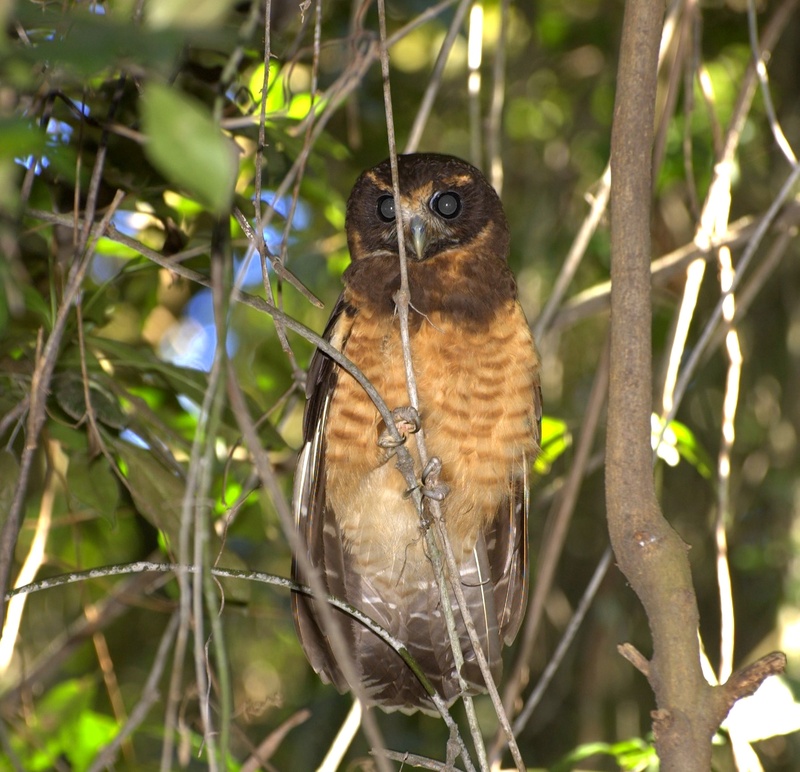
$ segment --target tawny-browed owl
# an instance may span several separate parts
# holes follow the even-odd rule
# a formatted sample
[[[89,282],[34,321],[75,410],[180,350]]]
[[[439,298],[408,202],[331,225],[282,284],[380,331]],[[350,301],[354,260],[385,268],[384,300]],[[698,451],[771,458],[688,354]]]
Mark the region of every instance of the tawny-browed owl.
[[[393,298],[401,284],[396,213],[401,210],[408,264],[411,351],[419,395],[419,413],[429,454],[442,460],[440,480],[450,489],[440,506],[461,574],[447,580],[460,582],[493,676],[500,675],[502,646],[514,640],[526,606],[528,577],[527,528],[529,470],[540,440],[541,400],[538,359],[507,260],[510,234],[500,199],[478,169],[456,158],[436,153],[398,156],[400,200],[394,198],[388,160],[360,175],[347,204],[346,232],[352,262],[343,275],[345,287],[326,328],[325,338],[359,367],[391,408],[409,404],[398,316]],[[295,478],[295,516],[311,562],[319,571],[330,594],[344,599],[403,641],[443,699],[450,704],[462,693],[441,604],[452,605],[464,660],[461,672],[471,692],[486,689],[454,595],[442,600],[426,548],[422,522],[382,439],[387,430],[375,406],[355,378],[318,350],[309,367],[303,446]],[[409,666],[373,632],[336,610],[367,699],[388,710],[433,710],[432,702]],[[311,598],[294,595],[295,624],[306,655],[316,671],[342,691],[349,688]],[[419,461],[413,427],[407,437],[407,449]],[[295,579],[305,580],[295,564]]]

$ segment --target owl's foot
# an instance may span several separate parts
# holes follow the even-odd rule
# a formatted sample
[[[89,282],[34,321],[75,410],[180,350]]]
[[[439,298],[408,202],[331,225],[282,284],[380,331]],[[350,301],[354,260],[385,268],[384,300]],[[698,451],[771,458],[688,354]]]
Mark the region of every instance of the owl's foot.
[[[397,447],[398,447],[406,442],[408,434],[412,434],[417,432],[422,428],[418,411],[409,405],[392,409],[392,416],[394,424],[400,436],[399,440],[392,435],[387,428],[380,432],[377,442],[379,446],[387,451],[386,461],[395,453]]]
[[[441,501],[446,497],[450,490],[449,486],[438,479],[442,469],[442,463],[439,457],[434,456],[430,458],[423,471],[421,482],[405,491],[404,498],[410,497],[415,491],[419,490],[424,497],[437,501]]]
[[[423,470],[421,491],[422,495],[436,501],[441,501],[446,497],[450,490],[449,486],[439,479],[442,469],[442,462],[438,456],[431,457]]]

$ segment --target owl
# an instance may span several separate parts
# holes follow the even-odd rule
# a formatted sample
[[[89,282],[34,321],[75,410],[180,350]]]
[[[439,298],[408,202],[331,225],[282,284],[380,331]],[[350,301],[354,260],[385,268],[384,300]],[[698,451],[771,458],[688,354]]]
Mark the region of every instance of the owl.
[[[525,611],[528,585],[528,474],[540,442],[541,404],[538,357],[508,264],[509,230],[499,197],[478,169],[455,157],[428,153],[398,156],[399,198],[394,197],[389,160],[361,174],[347,202],[346,231],[351,261],[343,276],[344,287],[323,336],[361,369],[390,408],[409,404],[395,295],[401,284],[396,214],[401,210],[408,269],[410,347],[419,395],[419,414],[429,454],[441,460],[440,480],[450,490],[440,505],[447,534],[457,558],[458,576],[447,575],[448,587],[460,583],[494,679],[501,677],[501,648],[513,641]],[[294,510],[300,537],[329,594],[347,601],[403,642],[444,701],[450,705],[462,692],[443,613],[443,603],[452,606],[463,659],[461,674],[471,694],[486,690],[455,596],[441,597],[425,540],[424,526],[383,441],[387,430],[376,407],[355,379],[325,354],[317,350],[308,369],[304,438],[295,476]],[[387,710],[433,711],[433,703],[416,676],[398,654],[371,631],[340,611],[335,611],[367,700]],[[292,608],[299,639],[313,669],[343,692],[349,688],[316,607],[321,602],[295,593]],[[406,446],[420,468],[414,428],[405,425]],[[292,576],[301,583],[306,580],[295,561]]]

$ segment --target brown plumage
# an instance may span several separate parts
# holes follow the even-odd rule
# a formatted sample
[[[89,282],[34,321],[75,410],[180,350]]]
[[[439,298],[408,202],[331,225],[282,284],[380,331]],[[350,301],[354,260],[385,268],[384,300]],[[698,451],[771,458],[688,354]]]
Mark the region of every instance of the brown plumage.
[[[447,530],[460,566],[460,581],[494,676],[500,676],[502,643],[511,643],[519,627],[527,599],[527,474],[540,440],[541,401],[537,357],[507,260],[509,233],[499,197],[477,169],[455,158],[430,153],[398,157],[399,179],[411,299],[411,346],[428,452],[442,460],[441,479],[451,490],[441,505]],[[377,441],[385,426],[369,397],[348,373],[318,350],[309,368],[304,432],[305,442],[295,478],[295,515],[311,561],[319,569],[329,593],[347,600],[403,641],[446,703],[461,694],[432,567],[425,553],[424,536],[404,480]],[[324,335],[362,370],[391,408],[409,404],[398,324],[392,297],[401,284],[390,167],[388,160],[360,176],[348,201],[346,229],[352,262],[344,274],[345,286]],[[368,699],[386,709],[432,710],[432,704],[414,674],[397,655],[365,627],[337,612]],[[294,595],[294,615],[301,643],[314,669],[343,692],[348,688],[310,598]],[[451,595],[465,663],[462,673],[472,692],[486,689],[460,614]],[[414,434],[410,434],[406,446],[418,460]]]

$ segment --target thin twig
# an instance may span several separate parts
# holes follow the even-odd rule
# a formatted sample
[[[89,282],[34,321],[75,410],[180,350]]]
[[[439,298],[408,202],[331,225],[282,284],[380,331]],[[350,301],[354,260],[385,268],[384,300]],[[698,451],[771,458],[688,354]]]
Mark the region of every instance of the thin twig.
[[[457,767],[453,766],[451,762],[443,762],[416,754],[405,752],[387,751],[383,752],[387,759],[401,762],[401,769],[409,767],[433,770],[440,772],[460,772]]]
[[[232,371],[228,379],[228,388],[230,403],[245,441],[250,451],[256,470],[271,498],[288,542],[302,572],[308,578],[314,599],[325,598],[327,594],[320,573],[311,563],[301,537],[295,526],[291,511],[284,494],[276,478],[269,458],[262,446],[246,406],[245,398]],[[323,628],[328,636],[336,659],[347,681],[358,699],[364,702],[365,698],[354,660],[341,628],[327,604],[321,602],[317,607]],[[376,748],[385,747],[373,714],[366,710],[363,723],[368,740]],[[382,772],[390,772],[387,766],[382,766]]]
[[[562,265],[553,287],[548,294],[548,300],[533,328],[535,340],[542,341],[546,332],[549,330],[566,291],[572,280],[586,252],[591,239],[598,227],[608,207],[611,179],[611,167],[609,162],[600,178],[591,197],[591,206],[578,232]],[[662,32],[658,64],[659,70],[663,65],[674,34],[675,25],[672,21],[678,12],[680,4],[676,2],[669,13]]]
[[[31,381],[29,411],[26,426],[26,443],[21,455],[18,476],[11,504],[0,534],[0,592],[7,588],[26,495],[28,482],[41,431],[46,419],[46,406],[51,380],[59,354],[69,315],[93,256],[96,241],[88,247],[89,234],[94,231],[89,224],[92,214],[87,201],[87,214],[82,231],[85,235],[84,248],[70,270],[62,298],[50,335],[37,357]],[[117,191],[96,232],[101,235],[107,228],[112,217],[124,196],[123,191]],[[98,151],[96,165],[101,166],[105,155]],[[5,621],[5,604],[3,604],[0,625]]]
[[[34,535],[15,582],[15,586],[22,586],[32,581],[45,561],[47,540],[51,527],[53,510],[56,494],[52,459],[46,464],[42,486],[42,492]],[[18,635],[25,605],[25,595],[9,602],[0,640],[0,674],[5,675],[11,662],[15,646],[19,639]]]
[[[315,772],[337,772],[349,747],[359,728],[363,712],[362,702],[355,698],[346,717],[330,746],[322,762]]]
[[[545,669],[540,676],[535,688],[528,697],[522,710],[515,720],[513,726],[515,734],[521,733],[526,726],[533,712],[539,703],[577,634],[579,628],[582,623],[613,560],[613,554],[609,546],[603,554],[589,582],[573,615]]]
[[[765,108],[771,129],[777,145],[790,164],[794,166],[797,162],[796,156],[779,122],[770,92],[764,52],[759,45],[756,12],[754,0],[748,0],[747,10],[748,14],[748,27],[749,37],[754,66],[762,93]]]
[[[239,772],[258,772],[274,753],[291,730],[305,722],[313,715],[309,709],[303,709],[296,712],[282,723],[265,738],[254,751],[249,759],[242,764]]]
[[[384,100],[394,197],[398,204],[395,208],[400,272],[400,288],[393,298],[397,309],[408,393],[411,406],[419,410],[419,401],[411,351],[408,318],[410,295],[404,238],[402,207],[399,206],[400,196],[396,145],[390,85],[388,53],[386,46],[385,0],[378,0],[378,8],[381,46],[380,53]],[[426,543],[440,591],[443,613],[453,653],[455,666],[462,689],[462,697],[481,769],[488,771],[488,762],[473,703],[461,674],[463,658],[446,587],[439,555],[440,551],[431,529],[425,529]],[[442,522],[441,511],[437,501],[431,501],[431,513],[447,559],[450,581],[487,685],[493,682],[465,602],[458,579],[460,573],[454,559],[450,560],[451,549]],[[423,468],[429,462],[425,441],[424,428],[420,427],[415,436],[416,445]],[[413,497],[421,522],[425,520],[421,494],[415,483]]]
[[[428,84],[404,148],[404,153],[411,153],[417,150],[426,124],[442,81],[445,66],[451,50],[463,25],[466,14],[472,0],[461,0],[457,7],[455,14],[447,33],[441,45],[433,71],[428,80]]]
[[[283,261],[271,253],[263,237],[258,235],[239,208],[234,206],[233,214],[238,223],[248,240],[256,251],[265,261],[269,260],[276,274],[295,288],[310,302],[318,308],[323,308],[324,305],[321,300],[296,277],[285,265]],[[256,218],[260,221],[260,213],[256,212]]]
[[[0,701],[4,710],[17,710],[21,701],[34,691],[44,691],[54,682],[63,676],[65,664],[96,632],[107,628],[126,613],[135,602],[144,605],[141,600],[169,580],[165,575],[147,575],[138,574],[122,582],[102,587],[107,592],[91,607],[91,611],[77,618],[65,628],[35,660],[27,665],[21,678],[3,692]],[[160,603],[149,604],[149,611],[160,610]]]
[[[537,319],[533,329],[535,339],[540,342],[548,329],[578,268],[591,240],[607,209],[610,191],[610,165],[607,165],[592,197],[591,207],[578,232],[562,265],[544,308]]]
[[[705,260],[713,259],[716,254],[715,250],[722,246],[736,247],[748,242],[759,227],[762,218],[747,216],[731,223],[725,235],[713,241],[708,249],[699,248],[695,243],[687,244],[651,263],[651,285],[655,288],[662,286],[681,272],[699,255]],[[611,283],[607,280],[577,294],[568,300],[557,313],[551,325],[551,330],[559,330],[573,326],[578,322],[608,309]],[[800,223],[800,205],[794,201],[787,201],[779,224],[783,227],[790,228]]]
[[[653,177],[656,178],[664,157],[668,133],[682,85],[680,81],[681,65],[686,47],[686,21],[690,15],[683,4],[674,2],[664,21],[660,50],[659,69],[666,65],[668,53],[675,50],[669,68],[667,86],[658,115],[652,163]]]
[[[441,0],[441,2],[427,8],[393,34],[389,36],[386,41],[386,47],[389,49],[415,29],[439,15],[448,7],[455,4],[456,0]]]
[[[674,419],[678,407],[713,336],[721,318],[723,308],[727,295],[724,295],[718,302],[690,355],[675,386],[673,399],[674,403],[672,409],[662,416],[664,421],[668,422]],[[766,213],[759,223],[746,249],[737,266],[737,272],[732,281],[729,293],[735,291],[743,275],[757,251],[766,233],[777,216],[780,209],[791,194],[797,181],[800,177],[800,163],[792,170]]]
[[[565,484],[553,502],[547,520],[547,533],[540,551],[532,593],[528,606],[525,626],[513,669],[504,689],[503,700],[506,709],[509,713],[522,690],[534,645],[536,641],[546,602],[554,581],[556,568],[563,549],[567,532],[578,498],[581,483],[586,475],[591,451],[607,394],[609,360],[607,343],[600,360],[582,423],[581,430],[574,456]],[[498,730],[492,744],[489,760],[496,761],[502,748],[502,733]],[[521,728],[518,718],[514,725],[514,734],[519,734]]]
[[[365,614],[345,601],[308,586],[296,583],[289,579],[259,571],[229,569],[222,567],[207,568],[203,566],[149,561],[136,561],[131,563],[111,565],[49,577],[9,591],[5,596],[6,601],[18,595],[33,593],[96,579],[149,572],[181,574],[200,574],[207,570],[213,577],[251,581],[274,586],[306,595],[318,600],[324,599],[325,603],[320,605],[320,610],[332,606],[347,614],[379,637],[399,655],[412,668],[421,682],[426,683],[424,674],[406,648],[405,643],[396,638]],[[427,688],[432,692],[431,697],[450,731],[457,732],[457,726],[449,714],[443,701],[427,682]],[[474,772],[463,742],[458,741],[469,771]],[[363,717],[366,732],[370,717],[374,722],[374,717],[367,711]],[[378,751],[383,743],[374,743]],[[381,769],[389,769],[378,762]]]
[[[170,649],[176,634],[179,622],[179,614],[173,614],[161,639],[152,666],[137,703],[113,740],[100,751],[89,768],[87,772],[98,772],[113,765],[116,756],[122,744],[143,722],[152,706],[157,703],[160,697],[158,686]]]
[[[501,147],[501,134],[503,109],[505,104],[506,82],[506,52],[508,28],[510,12],[510,0],[501,0],[500,7],[500,22],[493,63],[491,100],[487,117],[486,136],[487,158],[490,182],[501,197],[504,179]]]
[[[720,600],[720,647],[719,682],[726,682],[733,672],[734,652],[735,618],[730,569],[728,558],[727,531],[732,519],[730,508],[731,454],[735,438],[734,423],[737,409],[743,358],[737,331],[734,325],[735,306],[734,295],[730,294],[723,310],[726,329],[726,348],[729,362],[723,404],[720,451],[718,455],[717,488],[717,516],[715,526],[717,580]],[[729,249],[721,249],[719,253],[720,287],[722,294],[727,293],[735,274]]]
[[[481,109],[480,96],[482,79],[481,74],[483,39],[483,3],[478,0],[471,5],[468,28],[467,43],[467,75],[468,79],[467,88],[470,148],[470,160],[475,167],[482,168],[482,142],[483,128],[481,118]]]

